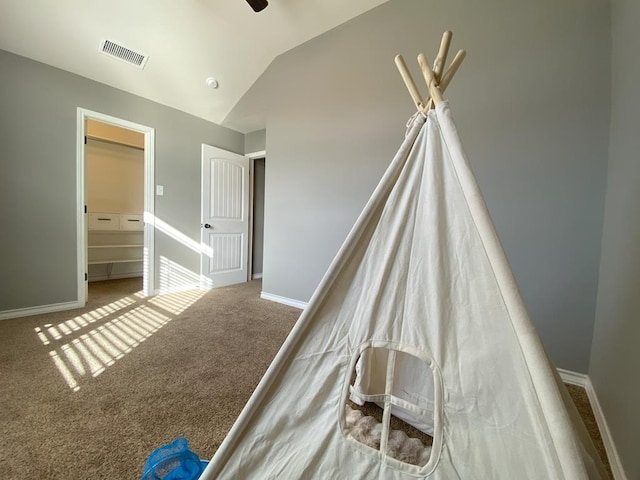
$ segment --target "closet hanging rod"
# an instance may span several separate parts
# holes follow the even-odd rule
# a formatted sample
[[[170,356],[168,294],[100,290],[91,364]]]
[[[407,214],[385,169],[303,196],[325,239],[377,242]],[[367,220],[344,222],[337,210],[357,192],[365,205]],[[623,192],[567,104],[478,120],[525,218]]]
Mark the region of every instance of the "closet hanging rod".
[[[111,144],[116,145],[123,146],[134,149],[144,151],[144,147],[140,147],[140,146],[128,143],[121,142],[100,137],[92,135],[86,135],[86,138],[92,140]]]

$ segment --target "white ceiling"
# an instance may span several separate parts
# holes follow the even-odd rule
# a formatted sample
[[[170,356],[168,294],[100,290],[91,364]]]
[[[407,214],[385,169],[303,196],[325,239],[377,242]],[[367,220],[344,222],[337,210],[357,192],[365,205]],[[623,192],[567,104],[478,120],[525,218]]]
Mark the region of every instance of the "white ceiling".
[[[219,124],[276,56],[388,0],[269,0],[269,7],[257,14],[243,0],[0,0],[0,48],[68,71],[169,106]],[[98,52],[100,41],[104,38],[118,42],[131,49],[150,56],[144,71]],[[214,90],[206,86],[205,79],[211,76],[217,77],[220,87]]]

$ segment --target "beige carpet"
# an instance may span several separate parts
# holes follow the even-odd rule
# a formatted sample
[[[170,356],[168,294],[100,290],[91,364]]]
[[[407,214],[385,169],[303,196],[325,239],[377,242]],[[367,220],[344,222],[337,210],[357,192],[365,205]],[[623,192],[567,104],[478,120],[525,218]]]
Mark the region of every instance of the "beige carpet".
[[[145,460],[153,449],[180,436],[188,437],[192,450],[208,459],[219,445],[299,315],[299,310],[259,299],[260,282],[211,291],[169,295],[147,300],[135,296],[142,286],[138,279],[91,283],[89,308],[0,322],[0,375],[2,387],[0,394],[0,479],[134,479],[140,477]],[[66,371],[66,380],[56,362]]]
[[[193,450],[203,458],[211,457],[229,429],[299,315],[300,310],[259,299],[261,284],[257,281],[204,293],[195,291],[146,299],[137,294],[141,288],[140,278],[90,283],[90,302],[84,309],[2,321],[0,331],[0,479],[97,479],[122,480],[140,478],[146,458],[153,449],[180,436],[187,437]],[[572,387],[571,392],[594,435],[599,437],[584,390]]]

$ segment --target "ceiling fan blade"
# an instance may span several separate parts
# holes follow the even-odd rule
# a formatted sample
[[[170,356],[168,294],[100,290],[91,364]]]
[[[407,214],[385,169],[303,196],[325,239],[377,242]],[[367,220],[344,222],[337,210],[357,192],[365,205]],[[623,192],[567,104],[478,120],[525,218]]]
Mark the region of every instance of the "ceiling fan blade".
[[[247,2],[252,8],[255,12],[259,12],[261,11],[268,6],[268,1],[266,0],[247,0]]]

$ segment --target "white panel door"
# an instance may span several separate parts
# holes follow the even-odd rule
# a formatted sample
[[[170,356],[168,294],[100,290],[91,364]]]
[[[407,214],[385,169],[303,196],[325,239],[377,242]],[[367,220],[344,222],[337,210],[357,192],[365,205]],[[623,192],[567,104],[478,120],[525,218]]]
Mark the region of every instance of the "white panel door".
[[[214,288],[248,281],[249,198],[249,159],[241,155],[203,144],[202,149],[202,175],[201,278],[204,287]]]

